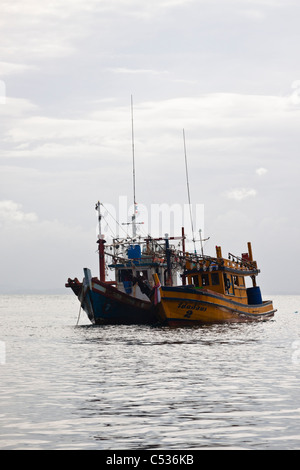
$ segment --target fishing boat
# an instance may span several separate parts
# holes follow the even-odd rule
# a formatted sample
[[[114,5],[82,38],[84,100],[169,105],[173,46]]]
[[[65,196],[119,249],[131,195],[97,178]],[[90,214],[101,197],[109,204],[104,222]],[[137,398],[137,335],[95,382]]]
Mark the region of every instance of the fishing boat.
[[[229,254],[227,259],[223,258],[221,247],[216,246],[216,257],[205,256],[204,254],[196,255],[182,254],[185,258],[185,269],[183,273],[181,286],[161,286],[159,280],[155,275],[155,295],[152,300],[158,319],[164,324],[171,326],[181,326],[226,322],[246,322],[271,319],[276,311],[271,300],[263,301],[260,288],[256,283],[256,278],[260,271],[257,267],[257,262],[253,260],[252,247],[248,242],[248,252],[239,257]],[[246,287],[247,278],[253,283],[250,287]]]
[[[197,254],[195,243],[193,217],[190,209],[191,224],[194,246],[194,254],[188,254],[183,248],[183,253],[175,253],[175,259],[171,260],[171,265],[176,267],[176,262],[184,266],[182,276],[182,286],[162,286],[154,273],[154,293],[151,298],[158,318],[161,323],[173,326],[208,324],[223,322],[245,322],[271,319],[276,311],[273,307],[272,301],[263,301],[260,289],[256,282],[256,278],[260,271],[257,266],[257,262],[253,258],[251,242],[248,243],[248,251],[239,257],[229,253],[228,258],[223,258],[221,247],[216,246],[216,256],[214,257],[204,255],[203,246],[203,240],[200,232],[201,254]],[[185,132],[183,128],[183,137],[188,201],[191,209],[191,202],[189,184]],[[246,282],[249,278],[253,286],[247,287]]]
[[[100,204],[99,200],[95,207],[98,212],[99,228],[98,244],[99,264],[99,278],[92,276],[90,269],[84,268],[84,276],[82,282],[75,278],[69,278],[66,287],[70,288],[78,298],[81,306],[93,324],[152,324],[158,322],[150,299],[154,286],[154,274],[161,285],[167,286],[176,284],[177,278],[176,271],[170,267],[171,254],[174,250],[169,241],[184,238],[184,233],[179,237],[154,238],[148,236],[143,238],[136,235],[136,225],[135,216],[132,217],[133,232],[132,237],[124,238],[116,238],[108,245],[101,234],[101,217]],[[114,280],[108,280],[106,274],[110,270]],[[106,260],[110,258],[110,264]]]

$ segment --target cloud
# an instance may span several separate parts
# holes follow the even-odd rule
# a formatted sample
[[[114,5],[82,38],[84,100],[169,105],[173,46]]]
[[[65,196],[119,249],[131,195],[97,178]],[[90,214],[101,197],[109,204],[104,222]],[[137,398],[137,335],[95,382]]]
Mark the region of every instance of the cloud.
[[[27,213],[22,210],[22,205],[13,201],[9,200],[0,201],[0,224],[5,224],[13,222],[27,222],[31,223],[32,222],[36,222],[38,218],[34,212],[27,212]]]
[[[7,76],[24,73],[24,72],[29,71],[33,71],[38,69],[38,67],[31,65],[19,63],[6,62],[0,61],[0,76]]]
[[[2,80],[0,80],[0,104],[5,104],[6,102],[6,85],[4,81]]]
[[[287,132],[292,140],[298,133],[299,109],[289,102],[289,96],[256,95],[233,93],[207,93],[196,96],[138,102],[134,104],[134,124],[137,149],[144,158],[169,162],[172,154],[182,147],[182,127],[186,130],[188,147],[191,160],[198,154],[205,156],[207,163],[218,161],[222,168],[242,155],[241,161],[252,160],[257,166],[257,175],[262,176],[266,173],[265,168],[258,166],[262,158],[276,160],[281,147],[285,144]],[[78,116],[66,111],[64,117],[43,115],[40,108],[30,101],[25,99],[7,98],[6,106],[0,106],[0,114],[6,117],[1,136],[3,147],[2,155],[8,158],[49,158],[60,159],[72,157],[88,159],[105,155],[108,161],[113,158],[123,157],[125,151],[129,156],[131,135],[130,96],[126,106],[118,105],[116,100],[111,99],[90,101],[86,103],[87,109]],[[141,74],[152,70],[141,69]]]
[[[5,119],[2,124],[2,133],[4,128],[10,128],[13,122],[14,124],[18,118],[24,119],[31,116],[36,114],[38,110],[38,106],[31,102],[30,100],[22,98],[14,98],[7,95],[5,101],[5,106],[0,106],[0,117],[6,118]],[[5,92],[6,87],[4,87]]]
[[[241,10],[240,15],[250,20],[255,21],[260,21],[264,20],[265,16],[264,12],[260,11],[262,10],[254,9],[244,9],[246,10]]]
[[[229,199],[233,199],[237,201],[241,201],[245,199],[250,197],[254,197],[257,195],[257,191],[254,189],[240,188],[236,188],[227,192],[227,196]]]
[[[14,0],[13,2],[5,1],[1,3],[1,17],[0,21],[1,29],[0,54],[3,61],[14,61],[16,66],[6,66],[7,71],[16,73],[28,67],[27,62],[40,60],[44,62],[48,59],[69,57],[78,53],[78,41],[87,39],[97,31],[97,38],[104,50],[111,52],[109,48],[118,47],[118,43],[124,39],[123,33],[125,28],[126,42],[133,32],[127,30],[126,20],[143,20],[147,22],[157,16],[179,6],[185,6],[195,0],[153,0],[149,2],[143,2],[136,0],[56,0],[49,2],[42,2],[38,0]],[[18,64],[20,57],[25,64]]]
[[[1,252],[1,260],[2,272],[5,273],[0,282],[0,293],[7,292],[20,292],[46,290],[55,287],[64,291],[64,285],[68,277],[82,276],[82,267],[88,262],[95,273],[97,268],[96,243],[96,230],[87,230],[76,224],[61,222],[56,219],[49,220],[39,219],[35,213],[24,211],[22,205],[12,200],[1,200],[0,205]]]
[[[288,102],[289,100],[289,103],[296,106],[300,105],[300,80],[296,80],[292,83],[291,88],[294,90],[289,97]]]
[[[125,74],[143,74],[156,75],[165,74],[169,73],[167,71],[163,71],[150,69],[135,69],[125,68],[119,67],[121,68],[116,67],[118,68],[109,68],[108,70],[114,73]]]
[[[299,168],[300,76],[295,75],[299,30],[298,21],[300,6],[295,0],[155,0],[148,2],[137,0],[54,0],[47,2],[36,0],[3,0],[1,4],[0,31],[0,72],[1,166],[0,179],[1,219],[2,265],[7,274],[10,270],[12,283],[23,259],[22,279],[27,276],[31,283],[36,283],[36,271],[46,286],[57,281],[59,272],[72,273],[72,263],[78,263],[79,270],[73,274],[80,275],[82,265],[88,265],[87,253],[90,248],[94,257],[94,202],[101,198],[114,203],[119,194],[130,195],[132,188],[130,94],[134,94],[134,121],[138,201],[147,205],[156,202],[176,203],[186,201],[182,133],[185,127],[192,199],[193,203],[205,203],[205,223],[216,239],[229,231],[231,247],[250,232],[261,246],[264,258],[265,230],[258,233],[259,222],[267,215],[275,220],[279,212],[286,215],[286,227],[295,234],[294,202],[299,200],[298,180]],[[210,227],[219,214],[226,214],[228,225],[221,223],[212,231]],[[35,267],[30,275],[31,254],[35,252]],[[92,225],[92,241],[88,241],[88,224]],[[290,271],[296,289],[297,271]],[[232,217],[227,216],[228,208],[236,210]],[[274,290],[279,282],[275,275]],[[51,275],[48,267],[53,263]]]
[[[16,73],[27,70],[33,66],[27,63],[37,59],[44,61],[50,58],[57,58],[69,56],[76,50],[72,42],[74,39],[86,34],[88,29],[84,28],[79,18],[72,16],[80,11],[80,6],[84,11],[83,2],[74,0],[74,2],[67,0],[62,1],[56,0],[52,2],[41,2],[38,0],[16,0],[13,2],[5,1],[1,6],[1,36],[0,51],[6,74]],[[73,22],[66,21],[73,19]],[[87,0],[88,4],[92,0]],[[21,57],[22,63],[19,63]]]
[[[266,168],[260,167],[262,168],[258,168],[256,171],[256,173],[258,176],[262,176],[265,175],[268,171]]]

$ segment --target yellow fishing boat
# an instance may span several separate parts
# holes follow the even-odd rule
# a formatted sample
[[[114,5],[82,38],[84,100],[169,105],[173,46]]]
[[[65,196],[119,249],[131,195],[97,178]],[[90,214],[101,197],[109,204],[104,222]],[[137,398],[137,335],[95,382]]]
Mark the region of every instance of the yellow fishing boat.
[[[248,252],[239,257],[229,254],[227,259],[222,257],[221,247],[216,246],[216,257],[191,255],[184,254],[185,262],[185,269],[182,276],[183,281],[182,286],[161,286],[157,274],[154,275],[155,289],[153,300],[158,318],[163,323],[171,326],[201,324],[224,322],[244,322],[271,319],[274,315],[275,311],[271,300],[263,301],[260,290],[256,283],[256,277],[260,271],[257,267],[257,263],[253,260],[251,243],[248,243]],[[253,282],[251,287],[246,287],[246,278]]]

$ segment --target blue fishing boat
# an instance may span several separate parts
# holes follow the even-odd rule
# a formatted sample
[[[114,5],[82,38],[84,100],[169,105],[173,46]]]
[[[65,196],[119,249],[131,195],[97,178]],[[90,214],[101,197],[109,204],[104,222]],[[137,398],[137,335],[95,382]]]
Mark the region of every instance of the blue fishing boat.
[[[97,242],[98,246],[100,273],[99,278],[93,277],[91,272],[88,268],[84,268],[84,276],[82,282],[75,278],[69,278],[66,287],[71,288],[79,300],[82,308],[86,313],[93,324],[149,324],[157,322],[153,306],[150,300],[152,290],[155,288],[154,273],[158,278],[162,286],[176,285],[177,274],[175,270],[171,268],[171,249],[168,237],[155,239],[149,236],[143,238],[137,235],[137,225],[136,216],[137,212],[135,174],[135,165],[133,119],[133,102],[131,97],[132,135],[133,188],[134,209],[131,222],[132,228],[132,236],[121,239],[115,237],[111,244],[107,244],[101,232],[101,208],[102,204],[98,201],[95,208],[98,212],[99,234]],[[107,281],[106,270],[111,271],[113,279]],[[106,262],[109,257],[111,262]],[[182,239],[184,244],[184,233]]]
[[[153,238],[149,236],[144,238],[136,236],[136,226],[135,217],[132,218],[133,232],[132,237],[124,238],[116,238],[108,245],[101,234],[101,219],[100,202],[97,202],[96,207],[98,212],[99,228],[99,236],[97,241],[99,258],[99,278],[93,277],[90,269],[84,267],[84,276],[81,282],[76,278],[69,278],[66,287],[70,288],[78,298],[81,306],[93,324],[152,324],[158,322],[155,314],[153,305],[150,299],[155,287],[154,274],[158,277],[160,284],[166,286],[176,285],[177,279],[177,271],[171,268],[171,258],[170,254],[173,248],[170,244],[170,240],[182,239],[184,244],[184,231],[180,237]],[[108,280],[106,274],[108,270],[114,279]],[[110,259],[109,264],[106,259]]]

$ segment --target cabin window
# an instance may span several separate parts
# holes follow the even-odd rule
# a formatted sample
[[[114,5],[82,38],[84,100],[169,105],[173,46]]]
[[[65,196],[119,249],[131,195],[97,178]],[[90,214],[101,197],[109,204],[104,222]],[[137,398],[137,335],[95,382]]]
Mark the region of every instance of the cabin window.
[[[132,281],[132,270],[130,269],[120,269],[118,273],[119,282],[130,281]]]
[[[225,291],[228,295],[231,286],[230,279],[228,278],[226,273],[224,273],[224,279]]]
[[[212,285],[218,285],[220,284],[219,277],[219,273],[211,273],[211,279]]]
[[[124,289],[127,295],[128,293],[128,295],[132,294],[132,282],[133,278],[132,271],[131,269],[122,269],[118,271],[118,278],[120,283],[123,283]]]
[[[147,270],[143,270],[139,272],[140,276],[143,280],[148,280],[148,272]]]
[[[204,272],[201,277],[202,277],[202,285],[203,287],[209,285],[209,278],[208,274],[204,274]]]
[[[199,287],[199,279],[198,275],[194,275],[196,276],[192,276],[192,282],[195,287]]]
[[[224,273],[224,282],[225,290],[226,294],[233,295],[234,295],[234,280],[232,275],[228,275],[228,277],[226,273]]]
[[[239,277],[237,276],[233,276],[234,281],[234,285],[239,286]]]

